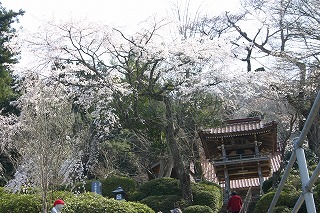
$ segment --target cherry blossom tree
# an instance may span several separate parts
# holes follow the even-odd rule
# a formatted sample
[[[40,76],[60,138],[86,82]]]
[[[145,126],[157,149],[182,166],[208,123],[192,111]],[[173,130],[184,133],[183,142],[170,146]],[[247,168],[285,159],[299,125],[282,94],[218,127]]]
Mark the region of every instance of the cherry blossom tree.
[[[122,100],[130,97],[132,101],[128,107],[139,122],[144,123],[139,117],[138,106],[142,97],[149,99],[163,105],[163,113],[162,129],[167,143],[181,182],[184,198],[188,201],[193,200],[190,187],[189,164],[182,155],[179,144],[186,142],[179,139],[184,134],[182,128],[177,128],[175,118],[175,110],[172,102],[181,94],[186,97],[197,91],[209,91],[222,80],[229,64],[230,53],[227,42],[221,39],[194,38],[184,39],[178,36],[173,39],[168,39],[161,35],[160,31],[165,22],[149,22],[145,23],[137,33],[129,35],[120,30],[106,26],[98,26],[92,23],[87,26],[80,26],[75,23],[62,24],[56,25],[51,23],[50,27],[53,31],[45,31],[46,36],[36,35],[30,40],[34,53],[39,56],[43,65],[47,66],[53,66],[53,76],[61,82],[72,87],[74,92],[79,94],[77,102],[87,109],[93,116],[97,116],[97,121],[106,123],[106,128],[111,127],[116,116],[111,112],[110,103],[118,98],[120,104]]]
[[[243,1],[243,11],[238,15],[226,13],[219,17],[215,17],[211,19],[207,18],[202,22],[203,29],[203,33],[213,35],[228,36],[232,44],[234,44],[234,53],[235,57],[246,63],[248,72],[255,71],[255,75],[260,75],[260,73],[269,73],[272,78],[269,77],[264,83],[265,91],[262,96],[282,103],[282,106],[290,105],[290,110],[286,120],[288,124],[296,124],[288,128],[297,131],[302,128],[303,122],[307,117],[313,102],[319,89],[318,77],[319,73],[319,31],[312,28],[319,23],[318,4],[314,1],[289,1],[285,0],[265,1]],[[318,125],[316,122],[312,127],[308,137],[309,145],[317,154],[319,149],[317,129]],[[211,27],[217,22],[218,30]],[[295,123],[289,122],[296,119]]]
[[[17,103],[21,110],[21,114],[18,119],[12,139],[21,157],[14,179],[6,185],[14,191],[20,191],[22,186],[40,187],[42,195],[42,208],[44,213],[47,212],[47,195],[50,185],[61,184],[65,182],[69,177],[70,171],[74,171],[75,166],[79,162],[80,156],[76,148],[79,142],[72,132],[75,118],[72,109],[72,103],[67,92],[61,84],[48,82],[44,79],[40,79],[34,76],[25,78],[20,90],[22,94]]]
[[[258,112],[264,117],[278,121],[279,137],[279,145],[284,156],[288,141],[299,134],[308,115],[319,88],[319,30],[314,28],[319,22],[319,4],[315,1],[303,1],[278,0],[270,1],[260,0],[256,1],[244,0],[242,4],[242,10],[235,15],[227,12],[215,17],[204,17],[199,24],[201,33],[212,38],[217,36],[225,38],[233,44],[233,52],[235,59],[242,63],[239,67],[246,67],[247,71],[252,76],[250,84],[254,83],[255,93],[254,99],[250,98],[246,100],[241,108],[236,109],[234,115],[245,114],[252,114],[248,109]],[[319,157],[319,124],[316,118],[308,134],[308,145]]]

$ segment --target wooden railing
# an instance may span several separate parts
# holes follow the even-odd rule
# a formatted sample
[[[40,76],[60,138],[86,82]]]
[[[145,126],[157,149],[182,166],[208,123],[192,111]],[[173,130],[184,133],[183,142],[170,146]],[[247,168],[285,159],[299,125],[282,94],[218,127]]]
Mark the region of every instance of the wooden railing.
[[[270,158],[270,156],[260,155],[250,155],[240,154],[242,155],[237,155],[229,156],[225,158],[215,159],[211,161],[216,165],[232,164],[233,163],[238,161],[245,162],[258,161],[262,161],[269,160]]]
[[[241,213],[246,213],[250,204],[252,196],[252,193],[251,186],[248,190],[245,198],[241,209],[240,212]]]

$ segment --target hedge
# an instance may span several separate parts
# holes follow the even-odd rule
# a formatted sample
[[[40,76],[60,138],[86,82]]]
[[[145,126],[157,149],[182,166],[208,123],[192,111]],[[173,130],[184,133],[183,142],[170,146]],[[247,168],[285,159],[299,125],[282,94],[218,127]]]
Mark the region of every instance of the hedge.
[[[183,213],[214,213],[214,211],[208,206],[196,205],[192,205],[194,206],[190,206],[184,209]]]
[[[174,207],[178,207],[182,208],[186,207],[185,202],[182,198],[179,180],[171,178],[159,178],[147,182],[141,185],[138,189],[136,200],[140,200],[140,202],[144,203],[149,206],[156,211],[168,211]],[[222,191],[220,186],[210,182],[204,181],[199,183],[192,183],[191,187],[193,195],[193,201],[192,205],[207,206],[211,208],[214,212],[218,212],[223,204],[223,196]]]
[[[113,212],[122,213],[155,213],[151,208],[143,204],[139,203],[130,202],[122,201],[118,201],[114,199],[108,199],[100,195],[90,192],[77,195],[73,195],[69,192],[55,192],[49,196],[49,200],[54,200],[58,198],[65,200],[65,206],[62,211],[65,213],[92,212],[99,213],[115,213]],[[41,204],[41,198],[39,194],[20,194],[2,193],[0,200],[0,212],[20,213],[41,212],[42,207]],[[51,209],[52,207],[52,201],[48,208]]]
[[[41,206],[42,208],[41,202],[41,198],[39,194],[20,194],[2,193],[0,199],[0,212],[20,213],[41,212]]]
[[[127,199],[129,199],[130,195],[136,191],[136,183],[134,179],[128,177],[118,176],[113,176],[99,181],[102,183],[102,195],[106,197],[113,198],[114,196],[112,192],[113,191],[117,189],[120,185],[125,192],[127,196]]]
[[[89,192],[87,193],[80,194],[72,198],[68,198],[65,200],[66,204],[62,212],[69,213],[87,212],[104,213],[115,213],[113,212],[122,213],[154,213],[154,211],[149,207],[143,204],[131,202],[122,201],[118,201],[114,199],[108,199],[102,196],[94,193]]]
[[[170,210],[175,208],[175,203],[181,202],[182,198],[180,196],[174,195],[162,195],[160,196],[150,196],[145,198],[140,201],[141,203],[145,204],[157,212],[159,211],[166,212],[170,212]]]
[[[205,181],[207,182],[194,183],[192,186],[193,198],[193,205],[203,205],[208,206],[214,210],[216,212],[222,207],[223,203],[223,196],[221,188],[216,184],[209,182]]]
[[[138,188],[138,193],[139,191],[141,198],[145,198],[149,196],[171,195],[176,195],[181,196],[180,184],[179,180],[172,178],[157,178],[159,179],[154,179],[147,182],[143,184]]]
[[[286,191],[282,191],[276,205],[280,207],[281,206],[287,207],[289,208],[293,208],[296,202],[300,195],[300,192],[296,191],[292,191],[290,192]],[[273,192],[270,192],[261,197],[261,198],[257,203],[255,206],[254,213],[268,212],[268,209],[270,205],[275,194],[274,190]],[[304,204],[300,209],[299,212],[300,213],[306,212],[306,209]]]

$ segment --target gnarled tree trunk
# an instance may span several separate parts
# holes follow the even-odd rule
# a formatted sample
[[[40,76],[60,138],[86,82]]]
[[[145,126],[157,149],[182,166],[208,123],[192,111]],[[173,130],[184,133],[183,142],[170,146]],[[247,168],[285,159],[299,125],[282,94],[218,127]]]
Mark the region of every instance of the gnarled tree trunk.
[[[169,97],[164,97],[164,101],[166,109],[166,118],[167,122],[166,129],[166,138],[171,151],[174,163],[174,166],[177,170],[180,181],[182,195],[185,201],[189,204],[191,204],[193,199],[191,188],[191,184],[189,172],[189,165],[185,165],[181,154],[181,150],[180,150],[175,137],[175,131],[173,119],[172,105],[171,101]]]

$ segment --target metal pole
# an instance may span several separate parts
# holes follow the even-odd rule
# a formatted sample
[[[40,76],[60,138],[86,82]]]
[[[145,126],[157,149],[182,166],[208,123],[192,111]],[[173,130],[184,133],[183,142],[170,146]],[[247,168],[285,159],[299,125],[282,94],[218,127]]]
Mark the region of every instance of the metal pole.
[[[294,207],[292,211],[290,212],[293,213],[297,213],[299,210],[304,200],[304,198],[303,194],[301,194]]]
[[[270,205],[268,211],[268,213],[272,213],[273,210],[277,202],[281,192],[284,187],[285,182],[287,178],[289,175],[290,171],[293,166],[296,159],[296,155],[293,151],[287,166],[285,170],[282,178],[280,182],[276,192]]]
[[[320,107],[320,91],[318,91],[318,93],[311,110],[305,123],[301,133],[300,136],[296,142],[296,147],[301,147],[302,144],[307,135],[315,117],[317,114]],[[272,213],[273,210],[277,202],[281,192],[284,186],[284,184],[287,178],[296,158],[296,152],[292,152],[289,162],[286,168],[283,176],[277,190],[268,210],[268,213]]]
[[[310,191],[313,185],[318,178],[320,173],[320,163],[319,163],[316,168],[314,172],[313,173],[313,174],[309,180],[310,181],[306,184],[305,189],[306,191]],[[304,200],[304,198],[303,194],[301,194],[294,207],[292,211],[292,213],[297,213],[301,206]]]
[[[313,193],[309,190],[307,190],[305,186],[306,186],[309,181],[309,174],[306,160],[304,150],[302,147],[296,147],[296,149],[295,151],[297,156],[297,160],[299,168],[300,177],[302,185],[302,190],[304,197],[308,213],[316,213],[315,205],[314,200]],[[295,144],[296,145],[298,145],[298,139]]]

